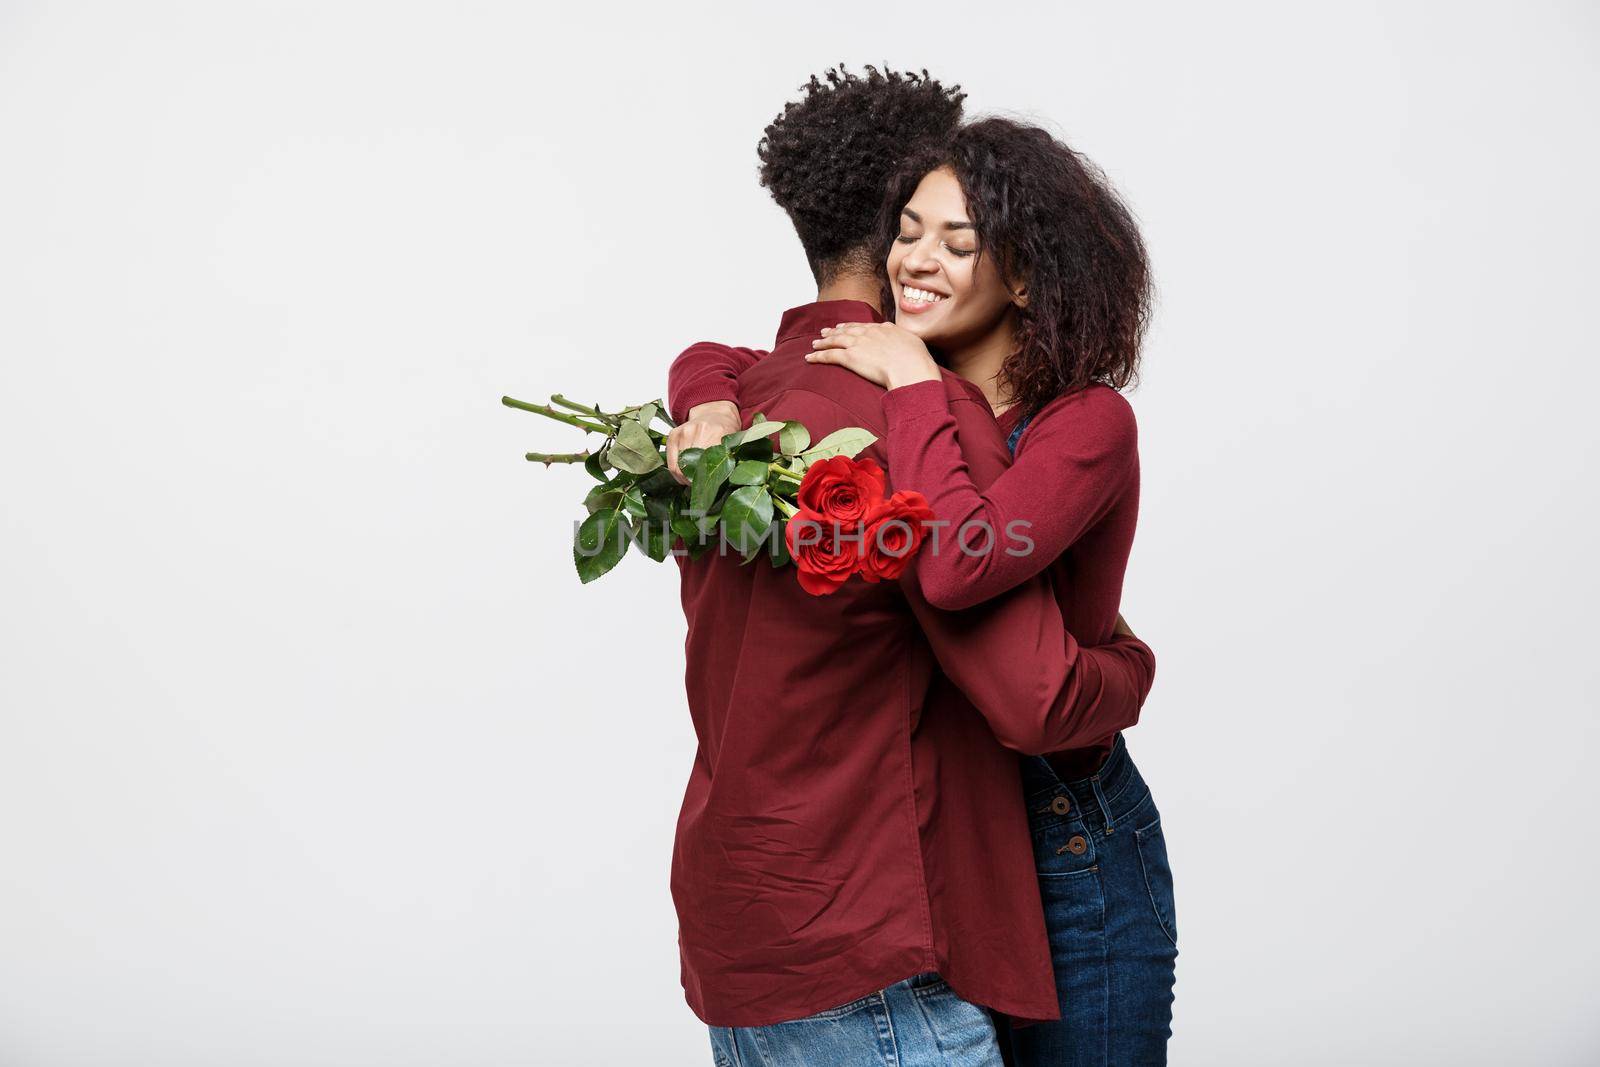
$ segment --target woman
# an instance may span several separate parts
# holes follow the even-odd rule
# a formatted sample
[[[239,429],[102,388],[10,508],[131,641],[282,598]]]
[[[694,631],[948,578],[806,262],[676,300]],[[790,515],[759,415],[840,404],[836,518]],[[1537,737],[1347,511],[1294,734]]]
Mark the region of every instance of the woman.
[[[971,529],[970,551],[923,552],[918,564],[924,594],[937,606],[953,610],[984,602],[1049,567],[1068,629],[1084,644],[1104,643],[1119,628],[1119,600],[1136,520],[1138,487],[1136,427],[1131,409],[1118,390],[1134,378],[1150,297],[1149,263],[1134,221],[1095,167],[1043,130],[997,117],[963,127],[950,142],[915,158],[889,188],[881,229],[886,305],[895,308],[894,323],[849,323],[825,330],[808,359],[839,364],[883,386],[890,476],[896,487],[922,491],[948,530]],[[1010,1040],[1021,1065],[1163,1063],[1170,1024],[1176,948],[1171,878],[1157,809],[1121,738],[1115,731],[1092,747],[1022,761],[1039,878],[1056,973],[1062,1020],[1014,1030]],[[1014,452],[1014,465],[982,493],[966,475],[934,352],[944,366],[984,389]],[[729,384],[757,353],[698,346],[674,365],[673,374],[722,372]],[[1032,551],[1000,551],[992,535],[986,551],[980,531],[1010,531],[1021,522]]]

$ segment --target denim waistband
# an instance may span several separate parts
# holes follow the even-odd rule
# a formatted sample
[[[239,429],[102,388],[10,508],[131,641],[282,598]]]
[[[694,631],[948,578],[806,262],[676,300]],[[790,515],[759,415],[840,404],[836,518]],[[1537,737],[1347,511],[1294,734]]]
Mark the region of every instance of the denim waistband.
[[[1075,816],[1092,825],[1104,828],[1108,821],[1104,812],[1109,809],[1111,824],[1143,801],[1148,789],[1127,751],[1123,736],[1119,733],[1108,756],[1098,771],[1090,777],[1064,783],[1049,762],[1042,756],[1022,757],[1022,777],[1027,805],[1030,812],[1049,807],[1054,798],[1065,793],[1072,798]]]

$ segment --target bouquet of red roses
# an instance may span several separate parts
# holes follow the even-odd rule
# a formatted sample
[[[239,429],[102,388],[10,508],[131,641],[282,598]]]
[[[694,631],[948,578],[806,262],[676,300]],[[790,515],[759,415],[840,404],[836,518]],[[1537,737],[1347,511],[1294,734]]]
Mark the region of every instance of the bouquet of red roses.
[[[854,458],[877,438],[858,426],[839,429],[812,445],[808,430],[797,421],[771,421],[758,412],[750,426],[707,448],[682,450],[678,462],[690,484],[680,484],[665,467],[665,435],[654,423],[674,425],[659,400],[611,413],[555,395],[548,406],[502,397],[504,405],[540,414],[605,438],[596,449],[573,453],[526,453],[530,462],[582,464],[597,483],[583,500],[588,516],[576,529],[573,561],[584,584],[612,570],[631,544],[653,561],[682,553],[695,560],[709,551],[733,549],[745,564],[764,554],[775,567],[794,563],[800,585],[813,596],[831,594],[854,574],[869,582],[898,579],[921,544],[932,513],[922,495],[906,490],[887,495],[883,470],[873,460]]]
[[[922,494],[904,489],[885,497],[886,482],[881,467],[871,459],[855,459],[840,455],[810,465],[798,488],[795,513],[789,517],[785,530],[787,546],[797,568],[799,582],[806,591],[818,596],[833,592],[854,574],[869,582],[898,579],[923,541],[926,526],[934,515]]]

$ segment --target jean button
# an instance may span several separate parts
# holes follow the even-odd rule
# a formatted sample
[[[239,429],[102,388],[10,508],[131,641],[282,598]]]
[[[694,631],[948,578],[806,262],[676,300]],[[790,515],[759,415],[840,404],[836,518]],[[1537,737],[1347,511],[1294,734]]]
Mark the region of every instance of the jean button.
[[[1071,809],[1071,801],[1064,795],[1058,795],[1052,801],[1050,806],[1052,811],[1058,815],[1065,815],[1069,813]]]
[[[1067,842],[1067,849],[1075,855],[1082,855],[1087,849],[1087,841],[1082,835],[1075,835]]]

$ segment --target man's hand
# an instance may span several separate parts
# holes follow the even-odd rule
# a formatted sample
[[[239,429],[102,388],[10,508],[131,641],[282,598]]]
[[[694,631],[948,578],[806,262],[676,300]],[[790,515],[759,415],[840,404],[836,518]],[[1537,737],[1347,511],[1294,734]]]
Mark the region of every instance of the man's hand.
[[[708,447],[719,443],[725,435],[742,430],[742,421],[738,407],[731,401],[712,401],[691,408],[685,421],[670,430],[666,439],[667,465],[674,478],[682,484],[689,484],[679,466],[678,457],[682,450],[695,447]]]
[[[1117,636],[1136,636],[1122,615],[1119,611],[1113,632]]]

